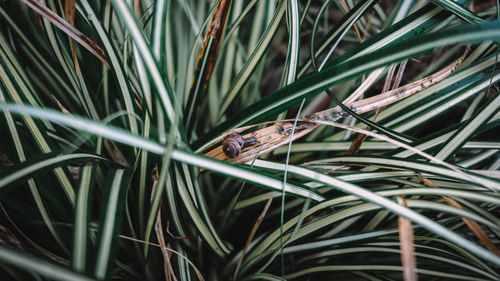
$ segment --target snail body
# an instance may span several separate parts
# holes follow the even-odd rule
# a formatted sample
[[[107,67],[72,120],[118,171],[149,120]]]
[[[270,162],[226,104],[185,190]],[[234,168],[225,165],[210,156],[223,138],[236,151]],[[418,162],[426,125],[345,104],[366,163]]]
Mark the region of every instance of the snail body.
[[[258,143],[258,140],[254,137],[244,138],[240,135],[237,133],[230,133],[223,138],[222,143],[222,149],[225,155],[229,157],[230,158],[237,158],[240,154],[242,149],[248,146],[254,145],[254,144]]]

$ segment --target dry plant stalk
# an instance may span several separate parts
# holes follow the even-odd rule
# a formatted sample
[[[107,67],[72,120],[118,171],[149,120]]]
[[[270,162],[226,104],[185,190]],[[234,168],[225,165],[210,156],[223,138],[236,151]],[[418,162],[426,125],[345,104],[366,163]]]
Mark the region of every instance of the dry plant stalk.
[[[349,116],[349,114],[339,106],[302,117],[294,128],[294,119],[266,122],[258,124],[237,128],[230,132],[240,133],[257,126],[272,124],[269,126],[247,134],[242,137],[246,138],[255,137],[259,143],[243,149],[237,158],[232,159],[224,154],[220,141],[224,136],[218,138],[216,147],[205,153],[206,156],[212,157],[221,160],[226,160],[235,163],[245,163],[257,157],[272,151],[292,141],[302,137],[320,126],[317,122],[326,121],[333,122],[339,119]],[[381,93],[381,94],[357,101],[345,103],[350,109],[358,114],[369,112],[389,105],[423,90],[441,81],[453,73],[463,61],[468,53],[469,49],[468,47],[462,56],[448,66],[433,74],[398,88]],[[200,150],[207,151],[210,147],[204,146]],[[291,138],[292,129],[294,131],[293,138]]]
[[[418,281],[416,270],[416,261],[414,244],[414,240],[413,225],[411,221],[403,216],[399,216],[398,220],[399,230],[400,245],[401,255],[401,262],[403,269],[403,279],[406,281]],[[398,197],[398,202],[408,208],[406,200],[402,197]]]
[[[479,240],[488,250],[497,255],[500,256],[500,251],[486,233],[476,221],[463,217],[462,216],[462,220],[465,224],[474,234]],[[449,205],[458,209],[465,210],[460,203],[453,199],[445,196],[441,196],[444,202]],[[419,174],[419,177],[423,183],[427,186],[435,188],[439,188],[440,187],[430,179],[426,178]]]
[[[159,207],[157,215],[155,225],[155,230],[156,236],[160,246],[164,261],[164,268],[165,280],[169,281],[174,280],[172,281],[177,281],[177,278],[175,276],[174,271],[170,262],[172,253],[168,251],[169,247],[166,242],[164,238],[163,227],[161,215],[161,207]],[[155,193],[156,193],[159,176],[157,171],[156,171],[152,188],[150,200],[153,201]]]

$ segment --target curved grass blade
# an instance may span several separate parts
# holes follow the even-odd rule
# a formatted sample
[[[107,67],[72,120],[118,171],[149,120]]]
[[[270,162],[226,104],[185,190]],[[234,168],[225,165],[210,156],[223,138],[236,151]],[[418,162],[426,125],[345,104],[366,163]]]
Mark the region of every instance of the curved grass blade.
[[[484,230],[482,229],[478,223],[478,219],[473,220],[469,219],[464,216],[462,219],[463,221],[485,247],[492,252],[500,256],[500,252],[493,242],[488,236]],[[464,209],[461,204],[457,201],[453,199],[443,196],[443,200],[449,205],[462,210]],[[432,181],[426,178],[422,178],[422,182],[426,185],[432,187],[438,188],[438,186]]]
[[[357,247],[344,248],[337,250],[330,250],[307,256],[301,259],[297,262],[298,264],[323,258],[332,257],[357,253],[369,253],[400,254],[401,251],[395,249],[395,243],[382,243],[365,243],[364,245]],[[427,260],[442,263],[446,263],[455,268],[467,269],[467,270],[481,275],[485,278],[496,279],[499,277],[479,269],[466,263],[449,258],[452,253],[443,251],[443,250],[437,248],[417,245],[417,248],[423,252],[417,252],[416,256],[427,262]],[[437,254],[425,254],[424,251],[432,251]],[[420,267],[425,270],[426,263]]]
[[[159,173],[155,164],[155,171],[154,179],[152,185],[152,189],[155,189],[154,193],[151,196],[150,203],[150,209],[148,218],[146,222],[144,238],[145,241],[143,253],[146,258],[148,256],[149,246],[150,237],[153,230],[153,226],[155,223],[161,211],[160,207],[162,196],[163,191],[165,183],[170,181],[170,174],[168,173],[169,169],[169,165],[165,164],[162,165]],[[167,162],[166,158],[161,160],[163,163]]]
[[[0,179],[0,190],[4,189],[10,185],[27,178],[32,178],[34,174],[39,173],[46,170],[50,170],[56,167],[64,166],[69,162],[79,161],[96,160],[105,160],[104,158],[95,155],[83,153],[67,154],[63,154],[49,153],[38,159],[23,162],[21,165],[17,165],[14,170],[10,173],[6,171]]]
[[[95,114],[89,106],[89,101],[91,106],[91,100],[87,97],[90,96],[86,92],[86,85],[80,83],[81,78],[78,70],[78,66],[73,65],[73,61],[71,58],[71,50],[65,45],[63,41],[59,40],[59,33],[56,27],[54,27],[48,19],[41,17],[41,24],[45,33],[44,41],[48,40],[48,52],[55,55],[53,57],[57,63],[57,67],[62,69],[66,79],[71,84],[72,90],[77,98],[81,107],[80,111],[83,109],[87,115]],[[56,10],[55,4],[52,1],[47,3],[51,9]],[[46,1],[40,1],[40,3],[46,4]]]
[[[211,225],[210,221],[205,220],[195,204],[184,182],[181,178],[180,171],[176,168],[176,181],[179,195],[186,210],[189,217],[200,234],[211,248],[217,255],[223,257],[230,253],[230,249],[219,237]]]
[[[372,165],[386,167],[393,167],[397,168],[404,167],[413,171],[438,175],[447,178],[468,182],[475,184],[479,184],[483,186],[497,190],[500,190],[500,182],[497,180],[477,174],[463,171],[462,173],[452,170],[443,168],[440,166],[429,163],[423,163],[415,160],[403,159],[388,157],[372,156],[368,157],[360,156],[345,156],[341,157],[336,157],[320,160],[321,163],[336,163],[360,165]],[[311,165],[318,162],[310,162]]]
[[[485,191],[481,188],[473,188],[468,185],[465,186],[474,192],[463,191],[459,191],[451,189],[446,189],[440,188],[438,192],[437,189],[421,188],[409,188],[401,190],[392,190],[385,192],[375,192],[382,196],[415,195],[427,195],[448,196],[473,199],[493,204],[500,205],[500,201],[497,199],[490,196],[483,196],[477,197],[476,195],[478,190]],[[271,197],[276,197],[281,194],[275,192],[271,192],[261,195],[263,196],[257,196],[244,200],[240,201],[236,204],[235,209],[241,209],[266,200]],[[282,171],[285,165],[279,164],[270,165],[267,163],[256,163],[255,166],[270,167],[276,166],[274,169]],[[336,177],[340,180],[351,182],[357,182],[358,177],[350,175]],[[294,166],[290,166],[289,173],[299,176],[301,176],[294,171]],[[441,186],[445,186],[444,182],[440,181]],[[453,185],[449,188],[456,188],[457,186]],[[364,179],[372,174],[368,173]],[[349,199],[347,196],[345,200]],[[257,160],[258,162],[263,160]],[[281,167],[281,169],[277,168],[277,167]],[[367,179],[363,180],[367,182]],[[490,220],[494,220],[492,217]],[[464,186],[459,186],[463,188]]]
[[[144,149],[157,154],[162,154],[166,152],[166,147],[152,140],[131,134],[125,130],[90,120],[74,116],[68,116],[53,110],[47,109],[38,109],[30,107],[16,105],[0,104],[0,111],[8,111],[12,113],[29,115],[33,117],[44,119],[100,136],[128,145]],[[174,159],[206,170],[215,171],[231,177],[242,179],[273,190],[282,190],[282,182],[275,178],[265,174],[258,173],[249,169],[217,160],[197,154],[187,152],[174,148],[170,156]],[[311,197],[312,200],[319,201],[325,200],[322,196],[316,194],[304,188],[295,185],[287,184],[285,187],[285,191],[296,196],[305,197]]]
[[[443,148],[436,154],[436,158],[445,160],[458,150],[471,136],[481,126],[491,118],[497,113],[500,106],[500,95],[496,95],[493,99],[488,102],[475,116],[468,121],[463,124],[445,144]]]
[[[338,45],[343,38],[350,29],[363,14],[374,4],[375,0],[371,0],[358,3],[354,8],[350,10],[340,22],[336,26],[332,28],[332,33],[327,36],[327,42],[333,41],[333,44],[325,58],[319,67],[316,66],[316,60],[318,56],[314,54],[320,54],[326,49],[323,44],[317,51],[315,45],[315,39],[318,27],[319,17],[315,20],[313,27],[310,48],[310,62],[313,67],[316,71],[323,69],[326,62]],[[323,3],[322,9],[328,7],[330,1]],[[319,13],[321,16],[321,11]]]
[[[453,13],[465,20],[471,23],[477,23],[484,22],[484,20],[460,4],[454,1],[446,0],[433,0],[430,2],[432,2]]]
[[[438,132],[434,135],[432,135],[428,138],[424,138],[424,139],[413,144],[414,148],[423,151],[430,149],[438,145],[447,141],[456,131],[456,129],[452,127],[450,131],[446,130]],[[500,116],[498,113],[497,116],[493,117],[491,121],[486,124],[482,130],[485,130],[491,127],[497,126],[499,119],[500,121]],[[397,151],[391,154],[396,157],[406,158],[414,154],[413,152],[409,151]]]
[[[39,258],[25,252],[20,252],[20,251],[8,248],[0,244],[0,260],[6,263],[11,264],[18,267],[28,269],[44,276],[51,279],[64,281],[68,280],[81,281],[94,281],[96,280],[75,272],[67,268],[60,265],[55,264],[44,259]]]
[[[137,197],[138,207],[139,226],[139,230],[140,235],[144,235],[144,216],[146,207],[145,197],[146,199],[146,186],[148,182],[148,176],[150,176],[150,172],[151,164],[149,152],[145,150],[141,150],[139,157],[140,157],[139,162],[140,161],[138,169],[139,179],[139,189]],[[148,115],[146,113],[144,120],[143,138],[148,139],[150,135],[151,125],[151,121]]]
[[[60,74],[56,71],[54,67],[42,53],[42,51],[34,45],[32,41],[30,41],[19,25],[17,25],[11,17],[7,13],[4,9],[0,7],[0,14],[4,20],[8,23],[11,28],[15,33],[23,42],[26,47],[23,50],[31,57],[31,61],[35,64],[37,68],[41,70],[43,69],[42,74],[46,74],[51,78],[44,79],[53,83],[55,89],[59,89],[59,84],[62,88],[61,92],[65,92],[70,99],[73,105],[78,105],[79,101],[67,83],[67,81],[63,80]]]
[[[217,47],[217,39],[211,36],[208,36],[205,41],[200,52],[196,65],[192,85],[189,93],[187,99],[185,111],[187,114],[185,119],[186,121],[186,129],[189,139],[194,130],[195,123],[198,118],[200,106],[199,104],[203,96],[206,92],[211,72],[209,66],[213,66],[214,57],[210,55],[216,55]]]
[[[371,37],[366,41],[343,54],[333,60],[332,63],[337,63],[350,60],[381,48],[389,44],[406,39],[416,34],[422,33],[430,30],[443,20],[446,15],[441,8],[436,8],[433,4],[428,4],[397,23],[383,30],[379,33]],[[332,29],[317,49],[315,56],[315,58],[318,58],[336,38],[336,29]],[[302,67],[299,73],[299,77],[303,77],[306,72],[311,66],[312,62],[310,57]],[[467,2],[465,1],[460,1],[460,3]]]
[[[363,204],[344,210],[342,210],[328,216],[324,216],[319,219],[309,224],[301,229],[300,233],[297,237],[293,237],[293,240],[296,240],[303,236],[316,231],[320,228],[325,227],[338,221],[362,212],[373,211],[375,206],[370,204]],[[338,250],[324,251],[318,253],[302,259],[298,261],[299,264],[311,258],[320,258],[324,255],[326,256],[330,253],[343,254],[350,251],[344,247]],[[451,253],[447,253],[446,261],[455,265],[460,264],[469,270],[486,276],[491,278],[491,274],[478,269],[474,266],[461,263],[462,262],[448,261]],[[334,239],[322,242],[316,242],[311,244],[318,244],[314,246],[318,246],[323,245],[323,246],[332,245],[327,241],[337,241],[340,243],[352,242],[352,240],[347,237],[346,238]],[[430,202],[415,200],[411,200],[409,205],[413,207],[419,207],[424,209],[433,206],[428,204]],[[450,208],[441,204],[433,203],[437,210],[441,209],[450,211],[459,215],[460,217],[460,211],[454,208]],[[356,235],[360,238],[365,239],[371,237],[376,237],[381,235],[381,233],[374,233],[366,235]],[[297,250],[300,249],[308,251],[312,249],[308,248],[306,249],[302,246],[297,245],[289,248]],[[273,248],[278,247],[278,241],[276,241],[268,247]],[[340,204],[339,200],[331,200],[336,202]],[[287,228],[291,227],[287,222]],[[277,236],[276,231],[272,235]],[[397,242],[393,244],[397,247]],[[326,202],[320,205],[328,204]],[[394,250],[395,253],[400,251]],[[386,235],[389,233],[385,233],[382,235]],[[261,255],[265,255],[264,251]],[[420,256],[423,254],[416,254]],[[429,256],[433,257],[435,256],[427,255]]]
[[[29,80],[23,67],[11,46],[6,39],[3,34],[0,34],[0,44],[1,50],[0,55],[3,65],[1,66],[5,68],[4,72],[11,74],[7,83],[7,78],[2,78],[9,93],[13,100],[21,100],[20,97],[24,97],[27,102],[32,105],[38,107],[42,104],[41,98],[34,93],[36,93],[32,84],[30,80]],[[11,92],[9,85],[10,84],[14,85],[18,87],[18,92]],[[45,124],[48,128],[52,128],[46,124]]]
[[[355,195],[362,199],[380,206],[394,213],[405,217],[425,228],[427,230],[455,243],[461,247],[482,258],[497,265],[500,265],[500,257],[471,242],[454,232],[426,217],[404,207],[386,198],[353,184],[345,182],[333,177],[306,169],[298,167],[294,167],[295,171],[301,174],[302,178],[318,182],[345,193]],[[277,246],[280,229],[276,229],[272,235],[268,235],[264,241],[250,253],[245,260],[244,264],[249,263],[254,258],[265,250],[273,241]],[[327,202],[333,202],[337,199],[333,199],[322,203],[308,210],[309,214],[317,210],[319,206],[328,204]],[[291,221],[287,221],[285,229],[291,227],[298,218],[298,216]],[[304,227],[312,228],[310,223]],[[297,239],[298,235],[293,238]]]
[[[294,279],[300,277],[304,275],[308,275],[312,273],[318,273],[334,271],[358,271],[358,270],[371,272],[376,271],[387,271],[402,272],[402,266],[376,265],[365,265],[342,265],[322,266],[310,267],[307,269],[296,272],[285,276],[287,279]],[[456,280],[481,280],[485,281],[490,279],[484,279],[473,276],[465,276],[460,274],[448,273],[436,270],[418,269],[418,274],[426,276],[432,276],[436,278],[442,278]]]
[[[424,103],[414,109],[406,110],[409,106],[413,106],[416,102],[415,98],[410,98],[390,108],[379,115],[379,121],[384,120],[385,126],[391,126],[394,131],[404,132],[419,125],[424,121],[439,115],[446,109],[459,104],[465,100],[477,94],[487,88],[490,82],[488,75],[477,73],[479,80],[455,87],[447,88],[447,87],[442,90],[432,89],[436,91],[423,91],[419,97]],[[475,71],[463,71],[452,77],[447,81],[443,81],[442,85],[437,87],[443,88],[448,85],[453,85],[453,83],[459,82],[461,78],[472,75]],[[494,82],[500,80],[500,74],[496,73],[493,77]],[[490,58],[489,63],[494,62]],[[397,113],[399,116],[395,116]],[[395,118],[389,118],[391,116]]]

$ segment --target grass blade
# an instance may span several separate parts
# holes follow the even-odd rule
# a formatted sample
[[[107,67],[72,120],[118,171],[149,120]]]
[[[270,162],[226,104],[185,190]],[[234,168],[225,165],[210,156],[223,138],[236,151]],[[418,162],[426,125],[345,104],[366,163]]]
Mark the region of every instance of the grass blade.
[[[108,193],[105,208],[103,208],[102,221],[100,225],[100,235],[94,274],[99,279],[105,279],[110,270],[110,266],[114,262],[113,253],[114,253],[117,241],[117,232],[119,231],[122,219],[126,189],[128,182],[128,177],[123,169],[117,169],[114,173],[109,184]]]

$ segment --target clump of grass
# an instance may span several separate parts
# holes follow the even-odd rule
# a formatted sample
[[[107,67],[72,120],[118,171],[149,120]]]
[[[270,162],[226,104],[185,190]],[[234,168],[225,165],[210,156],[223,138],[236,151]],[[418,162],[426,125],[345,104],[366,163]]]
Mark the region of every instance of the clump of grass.
[[[21,1],[0,2],[0,107],[4,137],[0,144],[0,275],[13,280],[106,280],[246,280],[417,279],[495,280],[500,278],[499,221],[498,129],[500,98],[496,87],[500,77],[497,57],[500,28],[497,6],[469,1],[416,1],[410,5],[376,1],[317,3],[313,1],[121,1]],[[258,135],[258,147],[246,149],[241,158],[227,159],[220,149],[222,135],[230,130]],[[375,104],[381,93],[399,97],[384,104]],[[337,108],[338,119],[325,118],[330,108]]]

